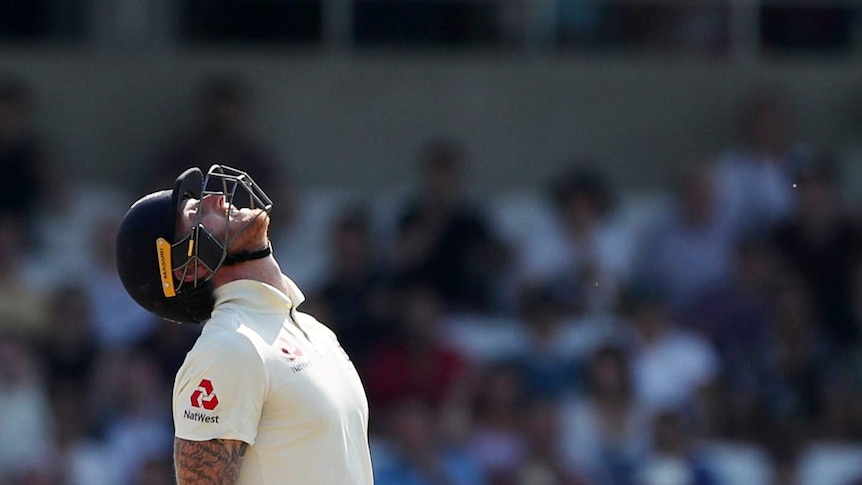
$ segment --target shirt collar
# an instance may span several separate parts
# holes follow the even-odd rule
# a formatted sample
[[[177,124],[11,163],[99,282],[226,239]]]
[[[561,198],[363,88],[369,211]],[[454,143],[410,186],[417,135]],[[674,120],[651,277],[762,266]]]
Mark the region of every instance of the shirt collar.
[[[264,311],[289,311],[300,305],[305,299],[304,295],[295,283],[288,276],[282,275],[284,283],[288,290],[287,294],[269,284],[254,280],[243,279],[230,282],[219,287],[214,290],[215,306],[217,308],[222,305],[236,304]]]

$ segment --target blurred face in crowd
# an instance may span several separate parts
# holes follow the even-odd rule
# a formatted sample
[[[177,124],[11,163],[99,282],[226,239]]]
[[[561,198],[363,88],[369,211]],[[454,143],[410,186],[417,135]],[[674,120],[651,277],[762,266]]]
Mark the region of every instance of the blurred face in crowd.
[[[342,274],[353,275],[362,275],[370,265],[371,250],[367,224],[360,216],[347,216],[347,218],[339,222],[334,232],[332,242],[335,265]]]
[[[567,225],[577,233],[583,233],[588,232],[599,218],[600,212],[597,202],[592,194],[585,192],[577,192],[570,194],[564,206],[564,215]]]
[[[652,343],[660,339],[671,325],[669,310],[664,302],[656,300],[650,300],[637,303],[634,313],[634,322],[641,335],[647,343]]]
[[[799,214],[803,223],[810,227],[816,227],[831,222],[838,213],[838,202],[834,184],[830,178],[825,175],[819,175],[805,179],[798,185],[799,207]]]
[[[25,385],[32,380],[33,362],[33,357],[29,348],[23,343],[15,338],[0,336],[0,390],[5,386],[14,387],[21,385]]]
[[[628,364],[623,353],[616,349],[603,349],[596,354],[591,363],[589,370],[590,373],[589,378],[596,393],[605,396],[612,396],[625,397],[629,394],[630,388],[630,382]]]
[[[485,388],[486,397],[492,402],[504,407],[516,405],[519,401],[522,391],[522,379],[518,372],[511,368],[503,367],[494,372],[490,372],[487,377]]]
[[[681,417],[675,413],[671,412],[664,412],[657,416],[654,423],[654,441],[656,449],[660,452],[670,454],[676,454],[685,452],[685,432]]]
[[[54,390],[52,401],[53,414],[55,425],[55,436],[61,445],[71,445],[85,437],[88,431],[88,397],[87,390],[76,384],[65,384]]]
[[[116,263],[116,246],[114,243],[118,231],[121,217],[105,217],[96,222],[91,236],[90,237],[93,245],[96,249],[95,254],[98,258],[98,262],[106,268],[113,269]]]
[[[435,203],[448,206],[457,200],[461,193],[464,164],[464,155],[461,148],[451,143],[440,142],[427,147],[423,155],[422,172],[422,186],[425,197]]]
[[[394,406],[390,415],[391,423],[390,433],[400,446],[410,455],[424,454],[436,444],[436,438],[433,414],[427,404],[417,399],[406,399]]]
[[[202,122],[206,131],[215,136],[224,136],[238,131],[247,110],[246,102],[242,93],[232,87],[213,87],[201,99]]]
[[[698,163],[697,165],[687,168],[678,186],[680,208],[684,221],[693,226],[698,226],[710,222],[714,216],[715,204],[715,188],[714,171],[711,165],[704,163]]]
[[[562,221],[574,235],[588,235],[608,209],[610,194],[606,178],[601,170],[596,168],[596,163],[589,158],[575,160],[571,168],[555,177],[551,185],[552,196],[556,203]]]
[[[775,254],[765,242],[755,241],[744,243],[737,248],[735,258],[736,271],[739,278],[746,287],[763,288],[768,284],[775,272]]]
[[[774,296],[774,305],[780,333],[790,336],[796,336],[804,334],[811,328],[813,313],[813,303],[809,288],[798,275],[790,274],[781,278],[781,282],[776,289]]]
[[[533,296],[528,292],[522,295],[523,307],[521,310],[522,317],[528,325],[534,336],[540,340],[551,339],[555,338],[556,332],[565,316],[564,310],[559,303],[555,301],[549,296],[541,295]]]
[[[134,382],[135,386],[121,386],[120,404],[127,412],[135,414],[140,413],[145,414],[152,412],[154,403],[163,402],[166,393],[161,376],[158,365],[149,355],[141,353],[131,353],[122,359],[118,377],[120,382]]]
[[[525,435],[530,444],[533,452],[545,456],[552,455],[556,451],[557,439],[561,425],[559,421],[558,410],[555,402],[551,401],[531,402],[525,416]]]
[[[431,343],[436,339],[437,329],[442,323],[442,302],[440,298],[432,289],[422,286],[406,289],[402,297],[403,303],[403,316],[408,336],[417,343]]]
[[[86,293],[80,287],[69,287],[60,289],[54,293],[51,302],[50,319],[56,323],[62,322],[63,332],[52,332],[50,337],[60,344],[66,344],[63,346],[80,346],[91,339],[92,327],[92,309]]]
[[[743,122],[744,137],[749,144],[756,148],[775,153],[786,149],[792,135],[793,125],[793,118],[789,107],[785,101],[776,97],[762,95],[757,99],[753,100],[747,110]]]

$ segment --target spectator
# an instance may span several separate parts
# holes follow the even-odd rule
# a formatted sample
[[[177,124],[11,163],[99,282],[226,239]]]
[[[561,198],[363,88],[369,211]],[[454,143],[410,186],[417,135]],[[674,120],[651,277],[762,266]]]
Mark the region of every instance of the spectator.
[[[49,458],[53,445],[51,441],[53,427],[47,393],[39,370],[38,354],[22,339],[5,334],[0,336],[0,407],[3,419],[0,419],[0,477],[23,472]]]
[[[343,214],[335,223],[330,243],[332,270],[320,293],[327,303],[331,313],[333,328],[350,357],[361,367],[370,351],[379,345],[392,330],[392,292],[373,260],[369,222],[364,212],[352,211]]]
[[[837,185],[838,174],[830,160],[822,160],[818,165],[812,166],[801,172],[797,179],[798,207],[791,219],[777,227],[774,233],[775,243],[785,263],[801,275],[813,293],[815,311],[821,316],[825,325],[823,332],[835,347],[853,345],[860,336],[852,315],[852,271],[855,264],[862,256],[862,232],[841,209]]]
[[[797,138],[797,122],[789,97],[774,87],[755,92],[747,98],[739,121],[740,145],[725,153],[719,160],[717,175],[718,199],[721,207],[732,215],[734,223],[746,231],[764,231],[790,216],[795,206],[795,196],[793,186],[795,173],[810,163],[810,152]]]
[[[94,327],[92,310],[88,296],[83,287],[71,286],[58,288],[52,295],[48,320],[50,327],[61,331],[48,332],[44,341],[45,357],[49,385],[52,389],[69,387],[83,390],[88,384],[97,358],[98,350]]]
[[[564,340],[562,336],[565,326],[570,323],[565,320],[566,310],[564,305],[546,291],[526,291],[522,297],[521,306],[521,314],[528,331],[522,350],[519,354],[518,361],[525,373],[525,383],[531,395],[552,399],[560,396],[566,391],[576,386],[577,382],[576,376],[578,363],[568,347],[563,346]]]
[[[381,418],[387,422],[389,440],[372,444],[375,459],[374,480],[377,485],[482,485],[486,483],[481,470],[464,451],[446,445],[441,439],[438,426],[436,427],[431,406],[424,400],[405,396],[390,408],[390,412]]]
[[[24,249],[26,238],[19,219],[9,214],[0,213],[0,333],[13,332],[37,338],[46,332],[46,321],[47,317],[45,296],[41,290],[29,282],[25,269],[26,258]]]
[[[163,456],[154,456],[147,459],[142,464],[133,482],[133,485],[164,485],[173,483],[175,477],[171,454],[166,452]]]
[[[62,485],[115,485],[120,482],[117,467],[109,449],[97,434],[97,417],[88,406],[89,390],[88,385],[79,385],[69,380],[63,381],[56,380],[52,389],[51,398],[55,428],[54,438],[55,454],[52,458]]]
[[[439,333],[443,322],[442,303],[439,296],[430,288],[417,284],[401,290],[398,296],[401,302],[401,315],[395,335],[370,353],[363,375],[371,406],[377,409],[384,410],[403,396],[413,396],[435,406],[442,405],[459,386],[459,382],[467,377],[468,363],[458,353],[442,344]]]
[[[347,194],[319,189],[302,190],[296,182],[287,176],[288,180],[281,184],[278,193],[273,194],[272,199],[278,203],[273,210],[272,237],[273,251],[281,265],[291,274],[291,278],[309,292],[319,292],[332,267],[331,240],[339,215],[355,203]]]
[[[483,368],[475,389],[472,432],[469,441],[470,453],[487,473],[489,485],[508,485],[524,462],[527,456],[527,445],[523,432],[523,411],[528,400],[524,378],[517,365],[510,362],[503,362]]]
[[[707,337],[715,347],[723,363],[718,384],[722,389],[715,397],[723,401],[712,408],[719,413],[715,423],[719,428],[712,431],[721,433],[725,438],[751,440],[765,432],[761,403],[761,394],[769,375],[767,363],[762,351],[770,346],[774,333],[775,320],[771,298],[778,271],[778,256],[767,240],[759,237],[749,237],[736,244],[733,262],[733,270],[730,278],[707,292],[684,312],[683,323],[689,328]]]
[[[640,278],[655,285],[661,285],[668,294],[672,307],[677,310],[683,309],[698,300],[706,292],[726,281],[730,273],[733,248],[739,236],[728,214],[717,201],[714,166],[708,163],[697,163],[684,168],[675,185],[676,196],[674,204],[653,227],[641,249],[639,268]]]
[[[120,281],[116,268],[116,247],[115,242],[119,221],[118,215],[106,215],[95,224],[91,240],[94,248],[92,266],[88,275],[88,283],[85,287],[93,313],[93,322],[98,344],[103,347],[113,347],[134,345],[146,339],[152,332],[156,323],[153,317],[133,301],[125,291]]]
[[[635,335],[632,363],[636,400],[652,414],[669,408],[686,410],[696,417],[698,426],[707,426],[706,421],[711,415],[707,406],[709,402],[708,396],[718,374],[720,362],[710,343],[698,334],[683,328],[675,322],[671,314],[667,298],[660,289],[644,284],[640,284],[629,289],[627,296],[627,312],[632,324]]]
[[[671,411],[664,411],[656,417],[653,427],[653,452],[638,472],[638,483],[644,485],[714,485],[718,483],[717,477],[709,470],[708,465],[703,458],[699,456],[696,447],[692,444],[691,431],[686,425],[683,414]]]
[[[823,430],[831,439],[862,440],[862,343],[857,341],[853,346],[843,351],[840,355],[833,357],[826,382],[827,386],[823,396],[826,415]],[[862,261],[855,263],[853,270],[851,299],[855,324],[862,330]]]
[[[810,438],[823,410],[821,400],[824,382],[819,375],[828,368],[829,351],[824,339],[810,290],[804,281],[797,274],[789,273],[781,277],[774,293],[775,330],[769,348],[762,350],[767,358],[770,372],[769,379],[764,388],[764,396],[772,429],[767,435],[767,444],[778,456],[792,453],[803,440]]]
[[[198,88],[196,103],[197,115],[196,125],[170,142],[163,155],[155,164],[149,184],[158,189],[162,188],[167,180],[173,180],[177,174],[190,166],[204,165],[217,163],[241,168],[256,180],[280,181],[276,163],[262,143],[255,139],[249,124],[253,101],[250,87],[230,74],[219,73],[208,76]]]
[[[558,446],[560,425],[559,420],[557,402],[539,399],[529,403],[526,410],[524,420],[524,434],[527,447],[526,457],[515,474],[516,480],[515,485],[584,485],[588,482],[579,475],[573,472],[565,465],[562,454]]]
[[[500,248],[485,218],[474,205],[466,200],[464,192],[464,179],[467,160],[463,147],[449,140],[438,139],[428,142],[423,148],[420,163],[420,190],[406,206],[400,216],[395,255],[396,276],[402,281],[423,281],[431,285],[455,311],[487,311],[492,307],[496,289],[497,277],[501,262]]]
[[[53,170],[49,181],[51,190],[47,193],[33,223],[36,233],[35,237],[38,242],[28,253],[27,279],[42,287],[49,288],[64,287],[90,278],[95,259],[99,259],[102,255],[93,253],[101,245],[93,244],[92,237],[96,230],[110,215],[109,207],[124,207],[129,205],[127,197],[120,187],[100,183],[95,178],[85,177],[86,183],[75,182],[68,180],[76,175]]]
[[[563,298],[583,310],[606,310],[614,305],[617,289],[628,279],[631,266],[632,249],[630,235],[626,234],[615,224],[612,216],[613,202],[609,184],[604,175],[592,167],[580,163],[555,179],[551,191],[554,202],[556,223],[546,231],[529,234],[525,243],[518,251],[518,272],[521,285],[529,287],[552,287]]]
[[[107,446],[113,463],[122,479],[120,485],[131,485],[148,459],[164,457],[165,451],[170,449],[173,437],[170,414],[170,384],[161,380],[160,371],[154,358],[145,352],[124,350],[114,354],[99,364],[112,367],[95,374],[94,395]]]
[[[53,485],[57,481],[52,467],[41,465],[27,465],[19,472],[15,474],[14,483],[17,485]]]
[[[187,354],[194,344],[202,330],[202,326],[196,325],[170,325],[160,324],[155,326],[152,333],[135,347],[149,353],[156,362],[161,373],[164,382],[173,382],[175,377]]]
[[[561,416],[561,445],[569,470],[586,475],[595,485],[622,485],[634,483],[634,474],[649,445],[648,427],[649,417],[645,409],[637,402],[631,373],[629,357],[619,346],[605,346],[597,350],[591,357],[586,367],[586,392],[567,399],[563,404]]]
[[[28,226],[45,197],[46,154],[41,141],[30,125],[32,102],[30,88],[25,81],[9,75],[1,75],[0,80],[0,166],[6,179],[12,181],[0,193],[0,212],[15,216],[19,221],[25,234],[32,236],[32,228]]]

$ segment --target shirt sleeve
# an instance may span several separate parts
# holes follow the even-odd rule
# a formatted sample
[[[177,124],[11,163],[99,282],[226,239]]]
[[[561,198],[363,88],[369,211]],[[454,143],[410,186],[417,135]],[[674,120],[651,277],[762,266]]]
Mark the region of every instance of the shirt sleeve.
[[[176,377],[173,394],[173,411],[176,437],[193,441],[204,441],[214,439],[232,439],[254,444],[266,392],[266,377],[262,359],[250,341],[241,334],[230,331],[222,334],[202,336],[187,357]]]

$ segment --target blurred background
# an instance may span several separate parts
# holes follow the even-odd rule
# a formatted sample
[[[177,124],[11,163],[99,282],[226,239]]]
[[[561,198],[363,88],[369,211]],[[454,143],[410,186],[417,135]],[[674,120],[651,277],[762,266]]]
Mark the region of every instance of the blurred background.
[[[850,485],[862,483],[862,175],[862,5],[855,0],[6,0],[0,1],[0,224],[0,485],[162,485],[172,483],[170,402],[173,377],[201,327],[160,323],[127,298],[114,269],[113,233],[128,206],[146,192],[169,187],[180,170],[219,162],[248,171],[275,201],[271,238],[281,266],[309,296],[303,308],[333,328],[360,371],[371,403],[372,449],[378,485]]]

